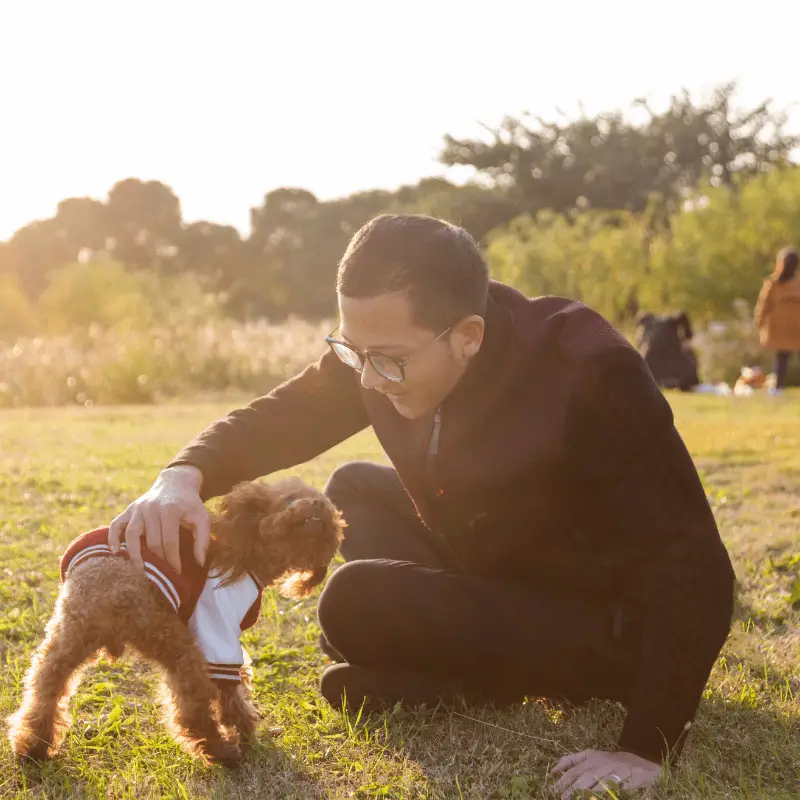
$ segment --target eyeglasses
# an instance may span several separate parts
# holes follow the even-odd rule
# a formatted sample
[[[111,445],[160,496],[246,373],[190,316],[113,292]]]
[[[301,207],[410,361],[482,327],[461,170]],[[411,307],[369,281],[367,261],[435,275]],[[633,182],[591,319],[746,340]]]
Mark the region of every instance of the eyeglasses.
[[[324,339],[342,362],[359,372],[363,371],[366,359],[380,376],[390,381],[399,383],[405,380],[405,365],[451,331],[454,326],[452,325],[442,332],[432,340],[408,356],[400,358],[364,350],[358,350],[347,343],[333,338],[333,333],[340,327],[338,326]]]

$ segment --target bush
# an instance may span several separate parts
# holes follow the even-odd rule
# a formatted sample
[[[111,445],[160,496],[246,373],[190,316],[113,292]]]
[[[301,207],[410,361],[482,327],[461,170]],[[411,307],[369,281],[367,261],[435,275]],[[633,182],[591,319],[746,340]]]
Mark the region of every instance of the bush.
[[[777,251],[788,244],[800,244],[800,167],[776,170],[733,187],[702,187],[670,216],[656,201],[645,214],[588,211],[567,216],[542,211],[535,219],[523,215],[490,235],[487,256],[492,274],[529,295],[560,294],[583,301],[617,324],[627,324],[636,308],[658,313],[685,309],[697,322],[716,319],[739,324],[741,303],[752,305],[767,274],[771,271]]]
[[[262,395],[318,357],[326,349],[322,337],[334,326],[330,321],[314,324],[294,319],[272,326],[266,319],[242,325],[222,316],[223,297],[208,293],[202,280],[193,274],[166,277],[151,271],[130,271],[118,263],[73,263],[51,273],[38,307],[46,330],[30,336],[35,321],[31,320],[24,337],[0,344],[0,407],[76,404],[149,403],[169,398],[235,391]],[[0,282],[0,303],[24,307],[24,294],[16,295]],[[24,314],[20,312],[8,329],[21,330]]]
[[[105,329],[145,330],[160,325],[184,322],[189,319],[200,321],[221,317],[221,298],[206,291],[203,279],[195,274],[165,277],[154,271],[133,271],[116,262],[71,263],[48,274],[48,284],[39,300],[40,317],[46,323],[42,333],[58,334],[71,333],[95,324]]]
[[[265,393],[319,357],[326,347],[322,337],[334,326],[330,321],[315,324],[293,319],[280,325],[271,325],[265,319],[256,323],[238,324],[224,320],[213,320],[201,325],[190,319],[178,325],[159,326],[146,330],[104,329],[95,323],[89,330],[69,335],[20,339],[16,344],[0,345],[0,407],[12,407],[73,404],[148,403],[176,397],[189,397],[208,392],[215,393],[236,390],[257,396]]]
[[[592,307],[614,322],[621,322],[632,317],[635,311],[632,304],[637,286],[644,280],[648,267],[646,229],[638,218],[628,213],[589,213],[577,215],[573,221],[551,212],[541,212],[535,220],[527,215],[516,219],[505,229],[495,232],[490,238],[486,253],[491,275],[514,286],[527,295],[561,295],[579,300]]]
[[[20,335],[28,335],[34,332],[37,327],[36,312],[19,282],[15,277],[8,275],[0,275],[0,340],[13,338]]]
[[[800,169],[793,168],[771,172],[733,188],[707,188],[688,201],[682,212],[671,217],[669,235],[662,237],[652,259],[650,281],[660,286],[663,297],[672,308],[684,308],[699,319],[739,319],[741,304],[752,305],[767,274],[772,270],[777,252],[787,244],[800,243]]]

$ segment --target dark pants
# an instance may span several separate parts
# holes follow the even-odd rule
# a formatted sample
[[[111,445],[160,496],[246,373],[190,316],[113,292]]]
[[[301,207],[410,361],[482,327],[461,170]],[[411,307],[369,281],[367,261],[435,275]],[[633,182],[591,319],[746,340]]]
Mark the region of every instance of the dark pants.
[[[790,351],[777,351],[775,357],[775,362],[776,384],[777,388],[784,388],[786,384],[786,380],[788,369],[789,360],[792,354]]]
[[[418,518],[393,469],[358,461],[336,469],[324,491],[343,513],[348,525],[341,551],[348,562],[332,574],[320,598],[318,611],[324,649],[340,663],[324,671],[321,691],[330,703],[340,707],[345,696],[349,706],[385,707],[403,699],[410,704],[448,702],[463,694],[470,702],[503,705],[531,696],[561,697],[577,703],[593,697],[625,700],[632,682],[639,636],[616,609],[568,596],[502,583],[452,569],[445,550]]]

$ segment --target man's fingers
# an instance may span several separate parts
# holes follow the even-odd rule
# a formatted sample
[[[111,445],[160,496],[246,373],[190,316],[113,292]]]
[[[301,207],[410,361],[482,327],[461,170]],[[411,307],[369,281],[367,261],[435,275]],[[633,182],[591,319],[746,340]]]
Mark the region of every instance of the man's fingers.
[[[165,556],[162,544],[162,532],[161,519],[157,509],[153,508],[145,508],[142,513],[144,520],[147,547],[153,553],[163,559]]]
[[[616,782],[616,778],[619,777],[619,786],[629,789],[643,788],[651,785],[657,781],[660,776],[660,768],[656,771],[650,771],[635,768],[629,771],[621,770],[615,770],[604,779],[605,783]]]
[[[204,565],[210,541],[211,518],[206,509],[203,507],[197,512],[186,519],[194,527],[194,555],[195,559],[200,566]]]
[[[586,760],[595,754],[596,750],[585,750],[578,753],[568,755],[561,758],[557,764],[552,768],[551,772],[558,774],[567,770]]]
[[[563,795],[564,799],[572,797],[573,793],[583,790],[588,790],[597,785],[604,790],[608,787],[608,783],[604,783],[609,779],[600,779],[595,770],[591,770],[584,773],[577,778]]]
[[[115,554],[119,552],[122,534],[130,518],[131,514],[130,507],[126,511],[116,517],[109,526],[108,541],[111,551]]]
[[[604,792],[610,789],[614,791],[621,788],[624,783],[626,787],[632,788],[632,784],[624,779],[617,781],[618,775],[609,775],[599,780],[591,786],[589,788],[593,793]]]
[[[605,769],[602,760],[592,758],[592,751],[584,751],[589,753],[590,755],[575,764],[562,775],[555,785],[556,790],[562,792],[568,789],[574,790],[578,788],[577,783],[582,777],[593,776],[591,782],[585,788],[592,785],[605,773]],[[583,754],[577,754],[572,758],[576,758]]]
[[[562,775],[560,779],[556,782],[555,787],[556,791],[561,792],[572,788],[573,785],[584,772],[585,768],[581,765],[576,765]]]
[[[659,765],[628,753],[614,753],[590,750],[563,758],[551,772],[567,768],[555,785],[555,789],[567,800],[576,792],[583,790],[592,790],[596,792],[604,792],[617,787],[623,786],[628,789],[649,786],[657,780],[661,769]]]
[[[164,556],[167,562],[180,573],[181,572],[180,541],[179,533],[181,516],[179,511],[168,511],[164,512],[161,518],[161,540],[163,544]]]
[[[144,519],[140,511],[134,510],[125,530],[126,543],[128,554],[132,561],[143,569],[143,562],[141,554],[141,538],[144,528]]]

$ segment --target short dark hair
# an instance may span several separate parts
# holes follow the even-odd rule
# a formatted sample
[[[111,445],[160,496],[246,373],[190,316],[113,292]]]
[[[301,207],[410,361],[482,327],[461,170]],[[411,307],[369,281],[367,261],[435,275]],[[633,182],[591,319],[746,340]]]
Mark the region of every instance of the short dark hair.
[[[372,219],[354,234],[339,264],[336,291],[346,297],[365,298],[393,292],[406,291],[413,310],[413,320],[418,326],[435,331],[443,330],[465,316],[485,314],[488,294],[488,268],[474,239],[465,229],[442,220],[422,215],[381,215]]]

